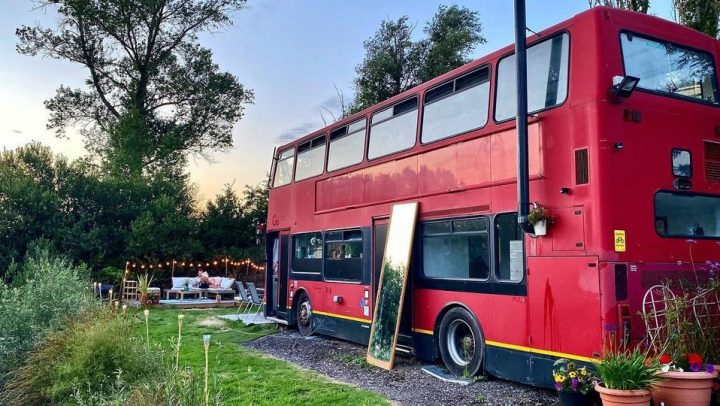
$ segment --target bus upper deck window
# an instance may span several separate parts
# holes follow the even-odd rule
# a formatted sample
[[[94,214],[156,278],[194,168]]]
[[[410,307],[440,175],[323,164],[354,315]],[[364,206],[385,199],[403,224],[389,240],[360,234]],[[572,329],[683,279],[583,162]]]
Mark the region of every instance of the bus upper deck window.
[[[628,32],[623,32],[621,36],[622,55],[626,74],[640,78],[637,88],[653,92],[700,100],[717,104],[717,84],[716,73],[712,55],[704,51],[695,50],[665,41],[652,39]]]
[[[280,153],[276,165],[274,176],[273,187],[277,187],[289,184],[292,178],[295,160],[295,153],[294,149],[289,149]]]

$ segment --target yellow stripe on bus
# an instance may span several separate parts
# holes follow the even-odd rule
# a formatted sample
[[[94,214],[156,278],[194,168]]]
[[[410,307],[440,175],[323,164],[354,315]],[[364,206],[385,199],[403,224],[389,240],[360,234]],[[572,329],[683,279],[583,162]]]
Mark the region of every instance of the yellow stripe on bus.
[[[343,319],[360,322],[363,323],[370,324],[371,322],[370,320],[359,318],[348,316],[332,313],[313,310],[313,313],[326,316]]]
[[[599,361],[592,358],[580,356],[572,354],[551,351],[522,346],[511,344],[504,343],[488,340],[486,340],[486,344],[492,346],[509,349],[538,354],[551,356],[555,357],[572,359],[587,362],[593,363]]]
[[[571,354],[539,349],[517,345],[488,340],[486,340],[486,344],[491,346],[509,349],[537,354],[553,356],[553,357],[573,359],[575,360],[587,362],[598,362],[598,360],[592,358]],[[314,310],[313,312],[320,315],[337,318],[360,322],[362,323],[371,324],[370,320],[337,314],[333,313]],[[433,331],[416,328],[412,331],[419,333],[433,335]]]

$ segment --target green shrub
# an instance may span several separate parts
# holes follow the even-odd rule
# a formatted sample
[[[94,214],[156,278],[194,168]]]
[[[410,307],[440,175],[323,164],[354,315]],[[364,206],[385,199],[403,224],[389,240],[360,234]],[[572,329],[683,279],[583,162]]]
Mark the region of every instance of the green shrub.
[[[110,284],[115,286],[118,292],[120,288],[124,272],[123,270],[112,266],[107,266],[97,273],[96,278],[100,283],[106,284]]]
[[[10,374],[1,403],[13,405],[76,404],[78,399],[113,397],[115,393],[125,391],[127,387],[148,377],[157,375],[162,368],[162,360],[159,354],[146,352],[142,340],[134,334],[133,324],[128,318],[115,315],[108,310],[100,310],[88,314],[72,323],[66,328],[47,337],[28,358],[25,364]]]
[[[19,366],[28,352],[45,336],[79,315],[98,305],[92,294],[87,277],[87,270],[82,267],[74,267],[68,260],[50,255],[44,250],[35,250],[25,262],[21,270],[15,274],[12,286],[0,282],[0,388],[4,382],[6,374]]]

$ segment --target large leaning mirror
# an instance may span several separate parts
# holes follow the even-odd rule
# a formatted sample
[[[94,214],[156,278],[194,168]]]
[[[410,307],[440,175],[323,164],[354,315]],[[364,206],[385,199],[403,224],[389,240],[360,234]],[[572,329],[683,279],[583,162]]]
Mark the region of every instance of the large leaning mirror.
[[[402,314],[402,308],[405,292],[417,214],[418,202],[393,205],[378,289],[372,326],[366,359],[368,363],[387,369],[392,369],[393,365],[400,321]]]

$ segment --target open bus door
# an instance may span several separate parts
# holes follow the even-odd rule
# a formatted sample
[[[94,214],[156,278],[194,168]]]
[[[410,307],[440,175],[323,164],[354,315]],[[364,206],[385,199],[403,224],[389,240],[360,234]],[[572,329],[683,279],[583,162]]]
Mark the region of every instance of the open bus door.
[[[266,267],[266,298],[268,298],[266,304],[266,317],[270,317],[287,322],[287,291],[288,269],[287,257],[288,251],[289,236],[274,232],[267,235],[267,244],[266,248],[267,252],[268,263]]]

